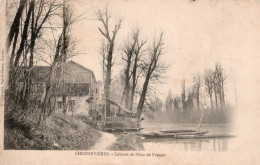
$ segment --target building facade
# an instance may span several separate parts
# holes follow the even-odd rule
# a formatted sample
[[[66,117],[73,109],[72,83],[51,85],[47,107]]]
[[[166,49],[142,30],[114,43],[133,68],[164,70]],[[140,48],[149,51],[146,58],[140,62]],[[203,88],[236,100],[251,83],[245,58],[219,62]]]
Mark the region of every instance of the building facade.
[[[54,112],[60,114],[63,112],[63,107],[65,106],[67,111],[67,115],[71,115],[80,114],[88,116],[93,114],[92,110],[93,112],[95,102],[99,102],[102,100],[101,87],[101,82],[98,82],[96,79],[93,71],[73,61],[69,61],[60,69],[62,72],[59,77],[55,77],[55,84],[52,91],[52,99],[55,104]],[[42,100],[45,93],[45,83],[48,77],[49,69],[51,69],[47,66],[35,66],[33,69],[33,73],[34,75],[32,81],[33,86],[32,87],[32,93],[35,95],[39,95],[38,97]]]

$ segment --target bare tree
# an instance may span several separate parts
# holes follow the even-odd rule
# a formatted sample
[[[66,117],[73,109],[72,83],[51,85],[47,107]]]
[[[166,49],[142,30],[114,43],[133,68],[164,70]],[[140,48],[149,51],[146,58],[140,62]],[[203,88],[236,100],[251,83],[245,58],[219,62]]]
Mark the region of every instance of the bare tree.
[[[104,87],[105,89],[105,94],[106,98],[109,98],[110,96],[111,78],[112,65],[114,52],[115,40],[118,32],[121,27],[122,19],[118,19],[120,20],[115,24],[111,34],[109,23],[110,23],[111,14],[108,9],[108,8],[107,4],[106,7],[105,6],[104,10],[98,9],[96,13],[98,21],[100,21],[102,24],[102,28],[100,27],[98,28],[100,32],[106,39],[109,46],[106,62],[106,79]],[[106,107],[106,112],[107,116],[110,116],[110,105],[108,101]]]
[[[172,93],[169,89],[168,94],[169,95],[167,95],[165,103],[166,111],[170,111],[169,112],[174,110],[174,100],[172,94]]]
[[[213,83],[213,89],[214,89],[214,98],[215,98],[215,108],[218,109],[218,91],[220,91],[218,90],[218,86],[216,82],[216,77],[215,74],[214,74],[214,83]],[[214,72],[213,72],[214,73]]]
[[[26,14],[26,18],[24,22],[23,30],[21,34],[20,44],[18,49],[16,53],[11,54],[10,61],[10,65],[9,63],[10,69],[10,77],[16,77],[17,69],[19,64],[20,58],[21,57],[27,42],[28,38],[28,31],[31,18],[31,14],[34,9],[34,3],[35,2],[31,1],[29,7],[29,8]],[[17,80],[12,78],[10,78],[9,81],[10,87],[13,89],[15,89],[15,84]],[[7,43],[9,43],[9,39],[10,40],[13,38],[9,38]],[[10,36],[8,35],[8,37],[12,37]],[[14,39],[17,40],[17,39],[18,38]],[[18,9],[19,11],[19,8]]]
[[[208,94],[210,98],[211,108],[212,110],[213,106],[213,92],[214,82],[213,71],[211,70],[207,70],[206,72],[205,70],[204,78],[205,80],[204,81],[206,88]]]
[[[19,33],[20,23],[23,12],[24,9],[27,3],[27,0],[20,0],[20,3],[13,21],[11,26],[10,29],[7,39],[7,51],[9,51],[9,49],[14,38],[14,45],[16,45],[17,39]]]
[[[196,75],[198,76],[194,77],[194,88],[196,96],[197,106],[198,109],[200,109],[200,93],[201,83],[201,79],[200,75]]]
[[[181,84],[182,90],[181,96],[182,106],[183,111],[186,111],[186,90],[185,83],[185,79],[183,79]]]
[[[69,52],[73,50],[75,46],[69,34],[71,24],[73,23],[72,16],[69,7],[60,1],[54,0],[21,0],[18,9],[11,8],[16,11],[14,20],[11,24],[7,40],[7,45],[8,49],[12,47],[12,51],[9,52],[10,58],[10,65],[8,98],[13,99],[16,106],[22,108],[14,108],[14,110],[20,111],[17,116],[22,113],[26,115],[30,110],[35,108],[36,115],[39,115],[39,118],[35,117],[39,125],[44,118],[51,114],[55,105],[53,102],[52,98],[56,97],[54,87],[57,87],[63,65],[71,54]],[[33,86],[32,82],[36,73],[34,66],[38,59],[51,65],[50,66],[49,74],[41,88],[45,88],[43,94],[40,98],[30,91]],[[61,11],[63,11],[63,23],[61,35],[59,36],[57,42],[55,36],[59,34],[54,30],[60,30],[61,26],[53,27],[53,24],[60,24],[58,20]],[[53,35],[54,43],[50,37],[49,33]],[[51,56],[50,60],[46,59],[46,52],[48,57]],[[51,52],[48,54],[48,50]]]
[[[100,56],[101,54],[100,63],[102,68],[102,72],[103,82],[105,82],[106,78],[106,68],[107,66],[106,61],[109,48],[109,45],[103,40],[102,40],[99,51]]]
[[[237,84],[236,79],[236,75],[234,70],[232,70],[232,78],[231,76],[232,80],[231,78],[232,82],[232,85],[234,90],[236,105],[237,108],[238,106],[238,100],[237,91],[236,82]]]
[[[216,87],[217,86],[216,90],[218,94],[220,102],[221,109],[223,109],[225,106],[225,97],[224,86],[227,76],[225,75],[223,67],[222,68],[221,64],[217,63],[215,65],[214,78]]]
[[[160,64],[159,60],[164,53],[163,52],[162,44],[163,45],[162,39],[163,37],[163,33],[161,33],[158,39],[154,39],[152,47],[149,50],[148,58],[145,60],[144,61],[143,66],[145,74],[145,78],[140,97],[137,109],[137,118],[140,119],[142,112],[143,107],[145,102],[147,90],[148,90],[149,82],[153,79],[158,80],[160,76],[161,75],[157,73],[162,73],[166,69],[164,65]]]
[[[64,64],[66,63],[68,50],[69,45],[70,41],[70,34],[69,36],[70,29],[70,25],[72,22],[72,13],[71,13],[69,5],[65,2],[67,1],[65,0],[63,2],[63,30],[62,35],[63,39],[61,53],[61,70],[62,68],[61,74],[64,75]],[[62,82],[62,94],[63,112],[63,116],[66,117],[67,113],[67,107],[65,91],[65,87],[64,76],[61,77],[63,77]]]
[[[41,38],[41,34],[43,30],[43,25],[46,24],[48,19],[53,15],[56,10],[60,8],[61,5],[54,0],[52,1],[46,2],[43,0],[38,1],[37,4],[37,13],[35,10],[35,0],[31,0],[31,5],[33,6],[31,22],[31,26],[30,31],[31,31],[30,44],[28,45],[28,49],[30,53],[28,69],[27,74],[27,83],[26,94],[30,93],[31,83],[31,78],[30,74],[32,69],[34,65],[34,59],[35,55],[34,55],[36,43],[36,39],[37,40]],[[43,11],[46,10],[46,12]]]
[[[43,117],[44,118],[47,113],[47,108],[50,103],[50,99],[52,90],[54,85],[58,81],[55,81],[55,76],[57,76],[57,74],[61,74],[62,78],[64,74],[64,65],[66,61],[68,58],[68,54],[69,46],[71,45],[70,38],[70,28],[72,24],[72,13],[69,5],[64,3],[63,4],[63,26],[61,34],[59,37],[56,47],[56,49],[55,53],[53,57],[53,61],[50,67],[49,76],[46,82],[46,90],[43,103],[42,104],[42,108],[41,113],[39,117],[38,123],[39,125],[41,121]],[[67,107],[65,91],[65,83],[63,78],[62,80],[62,93],[63,111],[63,115],[66,116],[67,111]]]
[[[26,14],[26,18],[24,22],[23,30],[22,31],[20,45],[16,53],[15,54],[13,49],[10,59],[10,65],[9,63],[10,69],[10,77],[12,77],[12,79],[11,79],[9,79],[9,85],[13,91],[14,89],[15,91],[16,87],[17,79],[13,79],[14,78],[17,77],[17,69],[18,71],[20,57],[21,57],[24,50],[27,45],[28,35],[29,27],[31,18],[31,14],[34,9],[34,1],[31,1],[29,5],[29,8]],[[27,85],[26,81],[25,81],[23,86],[24,88],[21,93],[26,93],[24,92]],[[21,99],[23,100],[26,96],[26,94],[22,94],[20,98]],[[27,56],[27,53],[25,53],[24,56]],[[24,61],[26,58],[27,57],[24,57]],[[14,39],[17,40],[17,38]]]
[[[188,93],[187,100],[185,101],[186,111],[183,111],[187,113],[189,112],[189,114],[194,107],[194,101],[193,103],[194,97],[194,89],[191,90],[189,90]],[[196,98],[197,96],[197,91],[195,92],[196,94]]]
[[[123,93],[125,100],[125,106],[128,110],[129,109],[130,93],[130,80],[132,75],[131,74],[131,68],[133,61],[134,55],[134,51],[136,47],[137,42],[139,34],[139,30],[135,31],[134,31],[130,38],[126,40],[124,45],[122,49],[123,49],[124,55],[122,59],[125,60],[126,64],[124,72],[125,72],[125,80],[124,95]]]
[[[9,92],[15,94],[17,90],[17,85],[18,81],[23,82],[23,88],[20,94],[18,94],[20,98],[19,101],[21,99],[25,101],[28,99],[31,87],[32,86],[30,78],[31,78],[30,74],[33,68],[34,56],[36,41],[41,38],[41,34],[43,30],[43,26],[56,10],[60,7],[60,3],[56,3],[56,0],[48,1],[40,0],[35,2],[35,0],[25,1],[21,0],[15,16],[14,21],[11,26],[9,34],[7,40],[7,47],[9,48],[13,39],[13,45],[12,50],[10,53],[10,59],[9,64],[10,68],[9,75]],[[25,22],[21,21],[23,16],[25,16]],[[24,7],[27,10],[23,10]],[[19,36],[19,30],[21,34]],[[22,69],[21,66],[25,66]],[[30,54],[30,57],[27,56]],[[17,18],[21,18],[18,20]]]
[[[137,38],[137,43],[134,53],[135,57],[134,55],[134,59],[132,73],[132,84],[131,88],[130,105],[130,110],[134,109],[133,108],[134,98],[137,85],[138,80],[142,70],[140,69],[140,65],[141,57],[145,50],[143,50],[143,46],[144,46],[146,42],[145,40],[139,41],[139,38]]]
[[[145,114],[149,114],[148,117],[152,117],[155,113],[161,112],[163,107],[163,103],[161,99],[158,96],[156,91],[151,89],[152,88],[150,88],[147,93],[146,102],[145,100],[144,107],[144,112]]]
[[[174,97],[174,111],[179,111],[180,109],[180,105],[179,107],[180,103],[179,105],[180,100],[179,97],[175,96],[177,97]]]
[[[57,69],[60,61],[61,59],[60,53],[62,48],[62,38],[63,32],[62,35],[61,34],[57,43],[56,50],[57,51],[55,51],[53,63],[51,64],[48,78],[46,82],[45,93],[44,99],[42,103],[42,107],[41,112],[39,115],[38,125],[39,125],[44,117],[44,116],[47,112],[47,106],[48,106],[51,95],[51,93],[53,86],[55,78],[55,74],[57,73]]]

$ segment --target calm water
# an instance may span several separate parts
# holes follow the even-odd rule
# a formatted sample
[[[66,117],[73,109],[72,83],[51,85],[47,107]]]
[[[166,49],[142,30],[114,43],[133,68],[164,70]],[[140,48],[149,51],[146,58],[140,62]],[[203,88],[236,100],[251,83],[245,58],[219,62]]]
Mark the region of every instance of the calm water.
[[[233,140],[235,138],[227,138],[197,139],[177,139],[179,140],[169,138],[169,139],[164,138],[164,139],[158,138],[160,139],[143,139],[142,142],[145,151],[146,150],[155,150],[159,151],[162,150],[183,151],[228,151],[229,145]],[[145,133],[149,132],[166,130],[183,129],[192,129],[196,130],[198,129],[198,125],[193,125],[187,124],[183,125],[179,124],[167,124],[155,123],[151,124],[147,123],[143,123],[142,126],[144,128],[141,132]],[[200,130],[201,131],[209,131],[208,135],[209,134],[232,134],[230,127],[226,125],[201,125]]]

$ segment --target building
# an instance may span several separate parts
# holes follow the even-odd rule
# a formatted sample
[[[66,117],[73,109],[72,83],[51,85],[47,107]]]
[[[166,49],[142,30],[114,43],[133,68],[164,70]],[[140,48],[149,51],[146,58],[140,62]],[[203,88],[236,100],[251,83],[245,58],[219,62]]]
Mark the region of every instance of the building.
[[[67,115],[81,114],[84,115],[93,115],[93,109],[97,109],[94,106],[96,102],[100,102],[102,100],[101,89],[101,82],[98,82],[96,79],[93,71],[73,61],[69,61],[59,70],[63,70],[63,74],[57,74],[61,76],[56,76],[55,84],[52,90],[52,99],[55,103],[55,107],[54,109],[55,113],[62,113],[64,100],[66,100],[65,104],[67,111]],[[35,96],[37,96],[41,101],[44,97],[45,91],[45,83],[47,79],[49,74],[50,68],[49,66],[34,66],[32,73],[32,89],[31,93]]]

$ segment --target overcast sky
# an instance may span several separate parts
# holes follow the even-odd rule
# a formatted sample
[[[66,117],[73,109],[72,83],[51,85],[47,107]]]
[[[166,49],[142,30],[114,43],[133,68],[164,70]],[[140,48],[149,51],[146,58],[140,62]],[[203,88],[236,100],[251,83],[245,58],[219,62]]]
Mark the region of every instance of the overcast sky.
[[[164,49],[166,53],[163,58],[166,63],[171,65],[166,75],[165,84],[160,86],[160,90],[163,95],[167,94],[168,89],[171,89],[174,95],[180,93],[181,81],[183,78],[187,79],[187,85],[191,84],[193,76],[197,73],[201,73],[208,68],[213,68],[215,62],[220,62],[224,67],[228,76],[228,83],[226,86],[226,94],[230,102],[234,102],[234,90],[232,86],[232,72],[238,77],[241,76],[239,70],[241,66],[247,64],[246,57],[250,57],[250,53],[256,53],[260,49],[251,51],[256,48],[257,41],[259,44],[259,31],[255,28],[259,22],[255,19],[259,12],[259,2],[255,1],[243,0],[240,1],[236,0],[198,0],[194,1],[188,0],[114,0],[109,3],[113,13],[112,23],[116,21],[119,17],[123,18],[122,28],[119,32],[115,50],[119,49],[126,36],[130,33],[133,28],[140,27],[142,37],[147,38],[149,43],[153,37],[161,31],[164,31]],[[79,42],[78,49],[82,54],[72,59],[94,71],[97,78],[101,80],[101,70],[98,51],[102,37],[98,29],[99,23],[95,18],[93,14],[94,9],[105,5],[106,1],[81,0],[73,2],[75,16],[85,13],[85,15],[88,19],[83,20],[73,25],[73,35]],[[116,74],[118,69],[114,68],[113,73]],[[117,56],[120,56],[120,52],[116,50]]]

